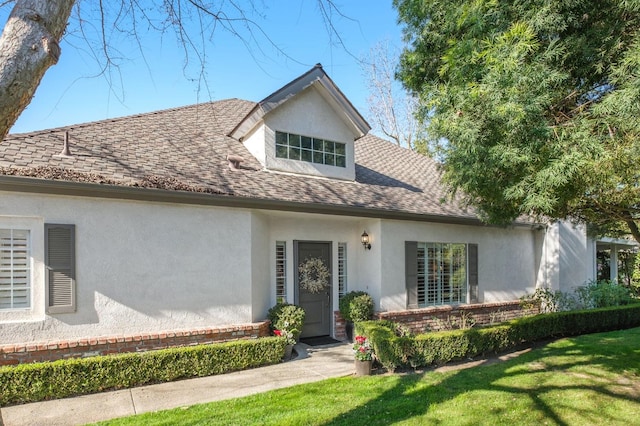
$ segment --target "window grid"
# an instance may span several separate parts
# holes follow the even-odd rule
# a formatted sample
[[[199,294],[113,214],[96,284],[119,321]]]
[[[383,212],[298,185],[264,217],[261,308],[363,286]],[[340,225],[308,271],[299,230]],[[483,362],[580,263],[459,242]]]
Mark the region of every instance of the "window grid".
[[[347,291],[347,258],[346,243],[339,243],[338,246],[338,294],[340,298],[345,295]]]
[[[283,303],[287,301],[286,281],[286,242],[282,241],[277,241],[276,244],[276,302],[283,302]]]
[[[305,136],[276,131],[276,157],[319,164],[341,167],[346,167],[346,145],[343,143],[336,142]]]
[[[419,243],[417,250],[418,261],[417,280],[418,305],[423,306],[462,303],[466,303],[467,283],[466,258],[466,245],[462,244],[434,243]]]
[[[30,255],[29,230],[4,229],[0,229],[0,309],[9,309],[30,308],[31,291],[30,284],[31,279],[30,274]]]

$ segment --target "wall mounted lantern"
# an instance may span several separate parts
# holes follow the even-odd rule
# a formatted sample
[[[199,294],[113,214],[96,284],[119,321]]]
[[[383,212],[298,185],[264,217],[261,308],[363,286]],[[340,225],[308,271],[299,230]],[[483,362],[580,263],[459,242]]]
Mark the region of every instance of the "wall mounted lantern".
[[[369,236],[366,231],[364,231],[361,236],[361,241],[366,251],[371,249],[370,239]]]

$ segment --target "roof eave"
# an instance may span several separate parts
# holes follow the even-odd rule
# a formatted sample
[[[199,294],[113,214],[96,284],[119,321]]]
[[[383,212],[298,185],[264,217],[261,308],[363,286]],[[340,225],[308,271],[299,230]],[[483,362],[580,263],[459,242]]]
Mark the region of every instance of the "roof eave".
[[[480,226],[489,226],[473,216],[461,216],[422,214],[401,211],[380,209],[358,206],[307,203],[291,201],[243,197],[230,195],[125,186],[92,183],[48,180],[28,177],[8,176],[0,176],[0,191],[100,198],[166,203],[201,205],[223,207],[322,214],[368,218],[402,220]],[[525,223],[513,223],[512,226],[536,229],[537,224]]]

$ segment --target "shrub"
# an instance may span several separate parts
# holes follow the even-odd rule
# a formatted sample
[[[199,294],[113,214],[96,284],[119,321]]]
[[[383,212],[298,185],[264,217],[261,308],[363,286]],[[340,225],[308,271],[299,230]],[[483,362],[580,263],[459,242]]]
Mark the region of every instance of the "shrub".
[[[604,280],[602,281],[592,281],[583,286],[577,287],[572,293],[563,292],[558,290],[554,291],[542,288],[538,288],[532,295],[528,295],[521,298],[521,305],[525,307],[535,304],[539,304],[541,313],[569,311],[580,309],[587,309],[626,305],[632,303],[636,300],[631,294],[631,290],[627,287],[611,281]]]
[[[576,292],[578,299],[585,308],[594,308],[625,305],[635,301],[631,294],[631,290],[627,287],[608,280],[602,281],[593,281],[582,287],[576,288]]]
[[[278,303],[268,311],[268,315],[267,316],[270,321],[270,326],[272,330],[280,330],[288,333],[292,333],[295,340],[297,340],[302,330],[304,324],[305,312],[302,308],[296,305],[285,303]]]
[[[369,294],[363,291],[352,291],[342,296],[339,302],[339,310],[342,317],[346,321],[355,323],[356,322],[369,320],[373,314],[373,300]]]
[[[377,359],[385,368],[391,371],[398,367],[415,367],[446,363],[458,359],[464,359],[488,353],[495,353],[511,349],[522,343],[529,343],[544,339],[629,328],[640,326],[640,304],[586,310],[551,313],[521,318],[497,325],[480,328],[435,332],[423,334],[414,337],[397,335],[393,326],[387,321],[372,321],[362,322],[356,325],[356,332],[369,338]]]
[[[192,377],[202,377],[278,363],[283,358],[285,342],[279,338],[261,338],[252,340],[243,340],[145,352],[62,360],[51,362],[27,364],[0,367],[0,406],[18,403],[26,403],[125,388]]]

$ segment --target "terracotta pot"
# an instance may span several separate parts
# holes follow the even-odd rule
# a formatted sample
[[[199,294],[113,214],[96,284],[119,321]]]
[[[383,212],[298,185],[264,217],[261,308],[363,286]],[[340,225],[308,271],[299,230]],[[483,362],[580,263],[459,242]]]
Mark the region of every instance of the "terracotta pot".
[[[371,375],[372,364],[372,360],[361,361],[363,360],[355,360],[355,364],[356,374],[358,376],[366,376]]]

